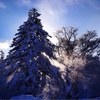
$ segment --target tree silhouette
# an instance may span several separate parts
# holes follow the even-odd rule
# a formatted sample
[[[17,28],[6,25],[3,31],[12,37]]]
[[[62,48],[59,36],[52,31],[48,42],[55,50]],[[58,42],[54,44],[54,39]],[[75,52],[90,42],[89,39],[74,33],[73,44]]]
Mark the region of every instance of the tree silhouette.
[[[95,55],[99,56],[100,52],[100,38],[97,37],[97,35],[96,31],[87,31],[87,33],[83,35],[83,36],[79,38],[79,44],[81,56],[86,57],[88,55],[93,55],[91,56]]]
[[[73,27],[67,28],[69,27],[63,27],[62,29],[57,31],[56,34],[57,40],[58,38],[58,42],[59,50],[58,48],[59,52],[65,51],[64,52],[69,58],[71,56],[73,52],[76,45],[76,33],[78,29]],[[61,54],[62,54],[62,53],[61,52]]]
[[[65,57],[65,55],[69,57],[69,59],[71,58],[75,59],[73,58],[85,58],[85,57],[90,55],[95,56],[97,55],[98,57],[100,54],[100,38],[97,37],[97,35],[96,31],[87,31],[87,33],[80,37],[77,36],[77,30],[79,29],[72,27],[67,28],[69,27],[63,27],[62,29],[57,31],[56,34],[57,40],[58,38],[58,45],[57,43],[58,47],[58,51],[60,55],[64,55]]]
[[[4,59],[4,53],[1,49],[0,54],[0,61],[1,63]]]
[[[92,68],[93,63],[95,66],[96,64],[94,63],[98,63],[99,65],[100,58],[99,60],[100,54],[100,39],[97,34],[96,31],[87,31],[87,33],[82,35],[83,36],[78,37],[76,33],[78,29],[74,28],[75,27],[71,27],[67,28],[65,27],[60,30],[59,29],[56,33],[56,36],[58,40],[58,50],[57,50],[59,55],[58,57],[58,61],[60,58],[60,62],[66,66],[67,73],[69,70],[69,75],[73,83],[73,87],[75,91],[76,92],[74,92],[76,96],[78,96],[79,95],[81,90],[78,90],[79,86],[82,86],[82,87],[80,88],[84,90],[82,85],[82,81],[87,87],[89,83],[90,84],[93,85],[93,82],[86,79],[86,74],[88,77],[88,79],[93,79],[93,77],[92,76],[96,76],[95,79],[99,81],[98,79],[99,73],[98,75],[96,74],[97,72],[95,69],[98,68],[99,71],[99,67],[95,67],[94,70],[92,69],[94,66]],[[89,75],[90,72],[93,75],[90,77]],[[89,89],[91,90],[87,90],[90,91],[94,92],[93,89]],[[84,78],[85,76],[85,79],[82,79],[82,74]],[[87,80],[88,81],[86,85],[85,80]],[[95,91],[98,95],[98,91],[99,90]],[[91,86],[94,88],[94,87],[98,88],[96,86]],[[85,92],[84,94],[80,94],[82,95],[86,94]],[[95,71],[93,74],[92,70],[93,71]],[[82,71],[83,69],[84,73]],[[93,93],[93,94],[97,95],[94,93]],[[76,97],[77,100],[78,97]],[[90,88],[89,86],[88,89]],[[88,71],[89,73],[87,73]]]

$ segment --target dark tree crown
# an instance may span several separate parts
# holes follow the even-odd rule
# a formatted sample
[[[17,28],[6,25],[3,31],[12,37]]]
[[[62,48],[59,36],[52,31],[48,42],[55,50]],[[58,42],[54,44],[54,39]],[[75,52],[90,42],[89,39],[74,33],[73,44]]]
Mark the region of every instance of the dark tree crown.
[[[33,8],[33,9],[29,11],[28,16],[32,18],[32,17],[35,18],[39,17],[41,14],[38,13],[36,9]]]

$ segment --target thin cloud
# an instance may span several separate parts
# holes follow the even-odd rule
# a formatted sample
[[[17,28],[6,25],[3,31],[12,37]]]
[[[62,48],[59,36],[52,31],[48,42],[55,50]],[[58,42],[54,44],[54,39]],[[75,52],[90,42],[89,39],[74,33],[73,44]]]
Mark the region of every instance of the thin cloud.
[[[25,5],[30,6],[32,2],[31,0],[21,0],[22,4]]]
[[[5,8],[7,7],[3,4],[5,3],[0,2],[0,8]]]
[[[54,34],[55,31],[60,28],[62,27],[64,26],[62,26],[65,21],[65,20],[63,20],[64,15],[66,17],[66,24],[67,22],[67,14],[69,10],[69,6],[78,5],[80,3],[79,0],[50,0],[52,1],[48,0],[42,0],[37,3],[39,4],[35,4],[36,8],[38,8],[42,15],[41,14],[42,23],[44,27],[45,30],[49,32],[49,34],[53,36],[54,37],[50,40],[54,43],[56,43],[57,40],[55,39]]]
[[[86,6],[87,5],[89,5],[93,7],[94,9],[99,10],[100,10],[100,1],[98,0],[81,0],[81,3]]]
[[[10,48],[9,47],[8,43],[6,42],[2,42],[4,43],[0,43],[0,49],[3,50]]]
[[[12,40],[8,40],[4,42],[0,42],[0,50],[2,50],[5,54],[6,55],[7,55],[9,50],[10,50],[10,47]]]
[[[98,2],[95,0],[93,1],[90,2],[90,3],[95,9],[100,11],[100,2],[98,0]]]
[[[19,6],[32,6],[32,0],[19,0],[15,1],[15,3]]]

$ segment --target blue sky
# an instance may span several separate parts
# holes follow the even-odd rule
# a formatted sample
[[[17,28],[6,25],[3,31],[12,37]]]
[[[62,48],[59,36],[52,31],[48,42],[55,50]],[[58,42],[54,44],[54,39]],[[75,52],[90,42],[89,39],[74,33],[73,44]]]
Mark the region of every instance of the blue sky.
[[[100,0],[0,0],[0,50],[5,50],[3,51],[7,53],[8,49],[9,51],[9,46],[11,43],[12,38],[14,38],[14,34],[17,33],[17,30],[19,27],[21,25],[27,20],[28,16],[28,11],[32,8],[36,8],[41,15],[40,18],[45,30],[51,35],[54,37],[50,40],[52,40],[55,44],[56,40],[54,36],[54,33],[56,30],[61,28],[65,26],[66,27],[72,26],[78,28],[78,34],[80,35],[84,33],[88,30],[96,30],[99,36],[100,36]]]

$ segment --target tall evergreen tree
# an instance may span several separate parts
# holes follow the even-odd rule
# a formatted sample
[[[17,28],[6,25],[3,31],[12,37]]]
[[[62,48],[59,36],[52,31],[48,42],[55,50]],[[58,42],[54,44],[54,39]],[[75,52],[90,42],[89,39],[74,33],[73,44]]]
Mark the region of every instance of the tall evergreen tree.
[[[1,63],[4,59],[4,53],[1,49],[0,54],[0,61]]]
[[[49,58],[53,57],[54,46],[49,40],[47,37],[49,36],[47,32],[44,29],[43,31],[43,27],[41,23],[41,20],[38,18],[40,15],[37,11],[36,9],[33,9],[29,11],[28,15],[28,19],[24,24],[19,27],[18,31],[19,32],[15,34],[16,36],[17,37],[13,38],[13,42],[11,46],[12,48],[9,52],[9,54],[6,60],[8,66],[9,64],[11,67],[8,72],[7,75],[8,76],[7,81],[7,85],[9,89],[10,89],[13,94],[22,94],[20,93],[32,94],[36,96],[43,88],[46,84],[46,77],[52,77],[52,72],[50,68],[51,65],[48,59],[47,60],[47,56],[51,57]],[[10,77],[13,76],[12,78]]]

